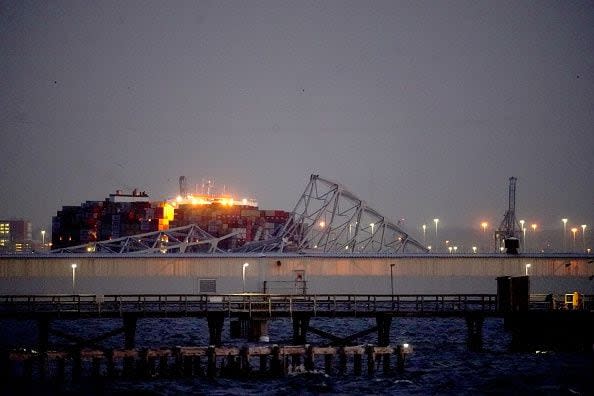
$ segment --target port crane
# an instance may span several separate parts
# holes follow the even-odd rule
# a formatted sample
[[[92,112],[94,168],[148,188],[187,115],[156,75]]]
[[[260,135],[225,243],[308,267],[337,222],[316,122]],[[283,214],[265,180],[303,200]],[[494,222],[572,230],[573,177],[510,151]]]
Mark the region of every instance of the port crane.
[[[519,235],[521,231],[521,228],[515,214],[516,198],[516,187],[517,177],[509,177],[508,202],[508,208],[501,223],[495,233],[495,239],[496,247],[504,247],[507,251],[508,254],[517,254],[519,246]]]

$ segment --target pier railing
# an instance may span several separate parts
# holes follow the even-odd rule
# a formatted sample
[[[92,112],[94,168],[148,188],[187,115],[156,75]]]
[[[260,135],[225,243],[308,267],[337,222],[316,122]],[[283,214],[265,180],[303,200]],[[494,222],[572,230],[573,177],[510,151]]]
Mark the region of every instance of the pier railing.
[[[45,314],[84,316],[120,316],[127,313],[134,313],[146,316],[203,316],[211,312],[225,312],[231,315],[246,314],[250,316],[278,317],[291,316],[296,312],[307,312],[315,316],[372,316],[379,313],[387,313],[397,316],[460,316],[469,311],[495,314],[497,309],[496,294],[428,294],[424,295],[346,294],[317,294],[307,295],[242,293],[240,294],[171,294],[101,295],[0,295],[0,316],[24,316]]]

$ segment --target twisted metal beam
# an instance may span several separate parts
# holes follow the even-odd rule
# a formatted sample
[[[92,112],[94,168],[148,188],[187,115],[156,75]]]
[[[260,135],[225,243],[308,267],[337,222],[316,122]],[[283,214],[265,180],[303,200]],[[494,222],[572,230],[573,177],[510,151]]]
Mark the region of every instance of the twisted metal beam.
[[[397,225],[391,222],[341,185],[317,175],[311,175],[310,180],[289,218],[278,235],[269,240],[245,245],[239,250],[245,252],[259,252],[274,251],[287,252],[366,253],[374,252],[383,253],[428,252],[427,248],[411,237]]]
[[[191,224],[186,226],[140,234],[102,241],[52,250],[50,253],[110,253],[114,254],[139,253],[185,253],[198,251],[208,253],[223,252],[218,246],[219,242],[225,239],[235,236],[238,232],[234,232],[221,237],[214,237],[203,230],[195,224]]]

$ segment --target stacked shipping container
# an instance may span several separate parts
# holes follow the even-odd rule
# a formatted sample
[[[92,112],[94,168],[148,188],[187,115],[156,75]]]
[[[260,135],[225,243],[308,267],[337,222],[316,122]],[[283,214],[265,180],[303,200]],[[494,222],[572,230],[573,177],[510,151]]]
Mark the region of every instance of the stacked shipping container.
[[[290,213],[280,210],[260,210],[255,206],[236,204],[230,205],[222,204],[216,201],[206,204],[167,202],[149,202],[145,200],[134,202],[118,202],[111,198],[104,201],[88,201],[78,206],[66,206],[53,217],[52,226],[52,244],[55,249],[150,232],[188,225],[195,224],[213,236],[220,237],[233,232],[235,236],[224,241],[219,247],[223,249],[231,249],[239,247],[248,242],[267,239],[277,232],[288,219]]]

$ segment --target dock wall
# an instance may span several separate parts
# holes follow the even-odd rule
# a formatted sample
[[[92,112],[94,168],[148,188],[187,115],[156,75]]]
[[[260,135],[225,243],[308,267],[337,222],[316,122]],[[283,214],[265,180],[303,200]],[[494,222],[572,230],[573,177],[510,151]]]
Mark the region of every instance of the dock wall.
[[[0,294],[57,293],[72,293],[72,264],[76,262],[75,279],[75,292],[80,293],[101,294],[124,293],[200,293],[200,279],[215,279],[217,293],[243,292],[243,264],[248,262],[245,272],[245,287],[248,292],[261,292],[264,281],[290,288],[300,272],[309,293],[392,293],[391,271],[395,294],[416,293],[496,293],[495,277],[525,275],[527,263],[532,293],[562,293],[576,290],[586,294],[594,294],[594,257],[582,256],[518,256],[496,255],[472,256],[446,256],[428,255],[379,257],[275,255],[145,256],[41,255],[37,256],[0,256]],[[276,290],[271,286],[270,292],[287,292],[287,290]]]

